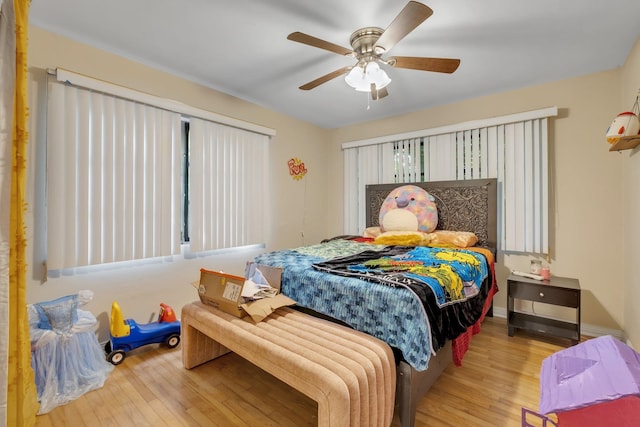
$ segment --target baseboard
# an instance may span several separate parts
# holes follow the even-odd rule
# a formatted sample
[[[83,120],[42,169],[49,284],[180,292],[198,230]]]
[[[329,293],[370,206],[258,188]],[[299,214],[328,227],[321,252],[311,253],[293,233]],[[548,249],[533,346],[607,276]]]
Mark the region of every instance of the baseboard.
[[[598,326],[582,323],[581,326],[581,334],[585,336],[593,337],[597,337],[601,336],[610,335],[618,339],[623,342],[627,342],[626,336],[622,330],[612,329],[605,328]],[[494,317],[505,318],[506,320],[507,314],[506,308],[494,306],[493,311]],[[562,319],[555,319],[558,320],[564,320]]]
[[[619,340],[623,342],[627,342],[627,338],[622,330],[616,330],[612,329],[604,328],[598,326],[586,324],[581,324],[581,333],[586,336],[595,337],[607,335],[610,335]]]

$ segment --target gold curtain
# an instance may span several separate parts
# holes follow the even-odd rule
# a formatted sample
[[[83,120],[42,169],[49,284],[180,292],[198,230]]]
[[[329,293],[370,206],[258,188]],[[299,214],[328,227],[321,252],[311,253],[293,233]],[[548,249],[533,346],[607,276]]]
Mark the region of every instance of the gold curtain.
[[[9,366],[7,378],[7,426],[33,426],[38,408],[37,395],[34,374],[32,370],[28,318],[26,307],[26,270],[25,255],[26,237],[24,220],[25,204],[26,159],[28,136],[27,65],[27,51],[28,17],[30,0],[14,0],[16,47],[16,70],[14,96],[11,189],[10,228],[9,285]]]

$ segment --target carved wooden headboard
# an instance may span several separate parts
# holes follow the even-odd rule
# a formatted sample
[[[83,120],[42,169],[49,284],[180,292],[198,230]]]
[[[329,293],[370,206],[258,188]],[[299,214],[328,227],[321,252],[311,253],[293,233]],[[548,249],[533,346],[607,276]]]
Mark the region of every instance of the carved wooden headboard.
[[[366,223],[367,227],[379,225],[379,211],[382,204],[388,195],[393,189],[403,185],[411,184],[423,188],[434,197],[438,211],[438,224],[436,229],[474,232],[478,238],[478,245],[493,248],[497,248],[497,179],[478,179],[476,180],[447,181],[366,185]]]

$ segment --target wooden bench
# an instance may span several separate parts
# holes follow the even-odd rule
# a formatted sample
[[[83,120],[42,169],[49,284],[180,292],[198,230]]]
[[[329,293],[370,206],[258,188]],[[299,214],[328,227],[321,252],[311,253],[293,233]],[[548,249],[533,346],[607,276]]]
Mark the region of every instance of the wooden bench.
[[[184,306],[181,313],[182,359],[185,368],[190,369],[232,351],[306,395],[318,403],[318,425],[339,427],[350,426],[390,426],[393,417],[396,380],[396,371],[393,353],[387,344],[373,337],[346,327],[302,313],[287,307],[279,309],[265,320],[255,325],[248,317],[240,319],[198,301]]]

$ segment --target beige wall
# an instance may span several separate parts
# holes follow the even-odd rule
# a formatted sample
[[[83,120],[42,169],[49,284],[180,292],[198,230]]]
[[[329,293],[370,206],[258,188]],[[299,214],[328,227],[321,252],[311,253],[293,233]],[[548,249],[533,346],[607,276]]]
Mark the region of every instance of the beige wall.
[[[191,259],[176,258],[171,262],[161,262],[134,268],[124,267],[114,270],[54,278],[44,281],[43,228],[41,212],[44,208],[44,166],[45,144],[43,131],[46,69],[58,67],[221,114],[275,129],[277,133],[272,142],[271,159],[271,206],[264,210],[271,219],[270,236],[266,246],[268,250],[299,246],[305,243],[317,243],[324,237],[326,188],[325,181],[328,167],[325,143],[328,133],[323,129],[137,63],[38,29],[31,26],[29,35],[30,119],[30,157],[28,163],[28,208],[27,217],[29,278],[27,297],[29,302],[36,302],[86,289],[94,290],[94,299],[87,308],[100,318],[99,339],[106,339],[108,332],[108,315],[112,301],[118,301],[125,316],[145,323],[157,313],[161,301],[179,311],[184,304],[197,299],[197,294],[191,283],[198,279],[200,267],[223,270],[242,275],[244,264],[262,250],[255,250],[244,253],[229,253]],[[294,181],[289,174],[287,160],[295,156],[304,161],[309,171],[302,181]]]
[[[640,346],[640,332],[633,304],[640,296],[640,288],[634,268],[640,249],[634,238],[639,231],[634,220],[640,213],[640,197],[637,190],[640,172],[639,158],[635,152],[610,153],[604,138],[606,128],[621,108],[629,108],[640,82],[640,49],[637,44],[625,68],[466,101],[365,124],[334,130],[325,130],[154,69],[31,27],[30,32],[30,94],[32,106],[43,105],[45,69],[60,67],[118,84],[275,129],[278,135],[273,139],[270,217],[272,225],[267,251],[317,242],[323,238],[342,233],[342,142],[439,126],[552,106],[560,107],[560,116],[552,120],[550,140],[551,186],[552,249],[551,266],[553,274],[579,278],[583,291],[583,323],[614,330],[626,328],[631,341]],[[231,253],[186,260],[178,258],[172,262],[43,280],[41,225],[37,220],[43,197],[44,135],[40,127],[44,116],[42,108],[32,107],[31,148],[27,191],[30,195],[28,217],[30,266],[28,300],[33,302],[88,288],[95,291],[95,299],[87,308],[100,317],[100,339],[105,339],[111,301],[118,300],[126,316],[147,322],[156,312],[161,301],[179,310],[182,305],[197,298],[191,283],[197,279],[199,267],[217,268],[238,273],[246,260],[252,258],[260,250],[239,254]],[[502,290],[495,299],[498,309],[506,306],[506,277],[510,269],[528,269],[529,256],[500,256],[498,260],[498,277]],[[299,157],[310,170],[303,181],[294,181],[288,174],[286,162],[290,157]],[[568,314],[549,309],[548,314],[564,317]]]
[[[551,211],[550,215],[554,232],[551,236],[551,274],[578,278],[583,290],[582,319],[584,323],[614,330],[621,330],[623,325],[623,258],[620,254],[623,236],[622,157],[619,153],[609,153],[604,136],[609,123],[619,110],[620,70],[615,70],[475,99],[400,116],[332,131],[329,164],[341,164],[341,143],[371,137],[417,130],[553,106],[559,107],[560,116],[552,120],[550,128]],[[496,305],[504,310],[506,303],[506,277],[511,269],[528,270],[530,257],[499,255],[496,273],[502,290],[496,297]],[[330,192],[329,210],[341,212],[342,207],[341,192]],[[573,313],[536,305],[535,310],[563,318]],[[342,184],[342,176],[331,176],[331,187],[339,188]],[[340,232],[341,224],[329,223],[328,235]],[[530,305],[523,305],[520,309],[531,310]]]
[[[620,249],[625,264],[624,285],[624,324],[627,337],[636,350],[640,349],[640,311],[638,307],[640,303],[640,276],[638,272],[638,260],[640,260],[640,212],[640,148],[622,153],[623,171],[621,184],[624,189],[623,195],[624,213],[624,243]],[[640,38],[629,55],[622,71],[621,100],[620,110],[627,110],[631,108],[637,96],[640,96]]]

